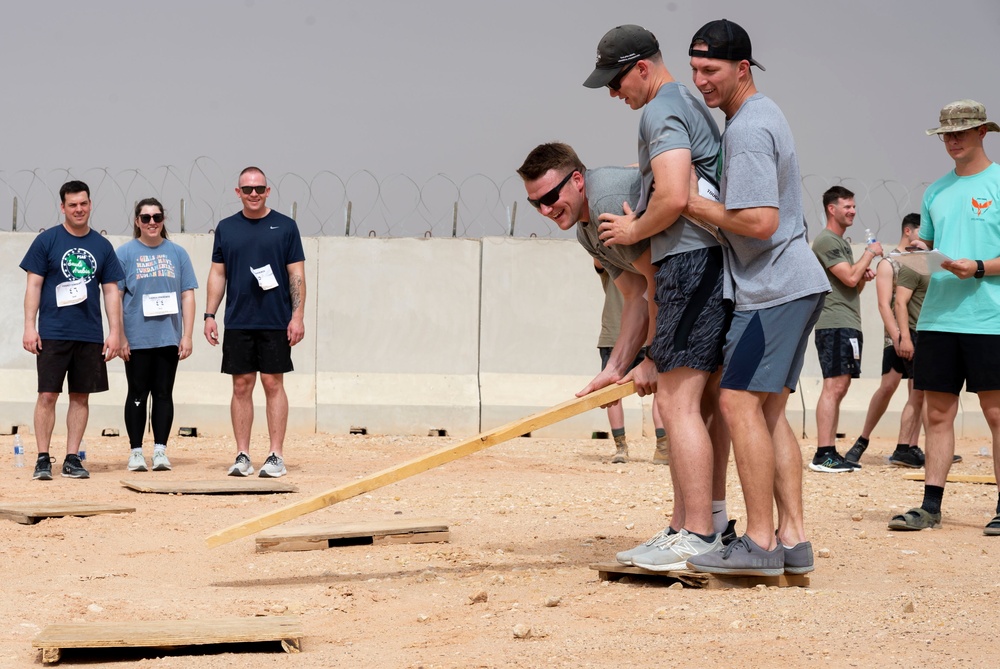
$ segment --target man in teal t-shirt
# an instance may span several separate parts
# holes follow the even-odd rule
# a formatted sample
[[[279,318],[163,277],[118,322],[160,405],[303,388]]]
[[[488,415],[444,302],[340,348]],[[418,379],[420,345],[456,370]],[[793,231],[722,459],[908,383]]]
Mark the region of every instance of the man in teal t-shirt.
[[[998,124],[987,120],[985,106],[972,100],[959,100],[942,108],[939,127],[926,132],[940,137],[956,168],[929,186],[922,201],[920,237],[929,247],[938,250],[951,259],[941,264],[944,271],[932,274],[917,326],[920,344],[914,358],[914,387],[924,391],[928,419],[927,430],[924,497],[921,506],[891,518],[889,529],[914,530],[940,526],[943,491],[954,453],[954,425],[961,389],[978,394],[983,413],[993,435],[994,473],[1000,476],[1000,449],[995,435],[1000,434],[1000,233],[1000,167],[987,157],[983,145],[987,132],[1000,132]],[[984,535],[1000,535],[1000,500],[994,518],[985,526]]]

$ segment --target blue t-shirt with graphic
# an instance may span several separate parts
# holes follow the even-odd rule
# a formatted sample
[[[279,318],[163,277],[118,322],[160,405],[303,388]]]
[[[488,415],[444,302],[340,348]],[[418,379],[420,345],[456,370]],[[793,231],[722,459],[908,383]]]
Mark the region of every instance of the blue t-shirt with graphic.
[[[24,270],[43,277],[38,316],[37,330],[42,339],[64,340],[103,343],[104,335],[101,312],[101,287],[105,284],[115,284],[124,277],[111,242],[92,229],[83,238],[70,234],[62,224],[38,234],[19,265]],[[56,285],[82,278],[86,283],[86,299],[76,304],[57,307]]]
[[[124,279],[119,282],[119,290],[123,291],[123,319],[125,335],[131,350],[148,349],[169,346],[178,346],[183,332],[182,309],[182,292],[198,288],[198,284],[189,256],[185,249],[169,240],[164,240],[156,247],[148,247],[138,239],[133,239],[119,247],[117,255],[125,275]],[[174,293],[178,312],[171,314],[145,316],[143,306],[144,295]]]
[[[291,320],[292,311],[287,266],[305,259],[300,235],[295,220],[273,210],[261,219],[249,219],[241,212],[222,220],[216,228],[212,262],[225,264],[226,290],[225,327],[233,329],[285,330]],[[253,271],[269,267],[277,283],[276,287],[265,290],[259,284]]]

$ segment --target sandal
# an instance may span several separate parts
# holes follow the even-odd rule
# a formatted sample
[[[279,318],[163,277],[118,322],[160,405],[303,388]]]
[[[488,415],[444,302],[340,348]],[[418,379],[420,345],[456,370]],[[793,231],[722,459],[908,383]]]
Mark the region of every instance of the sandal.
[[[918,507],[910,510],[901,515],[895,515],[889,522],[887,527],[891,530],[896,530],[913,531],[940,527],[941,513],[931,514],[922,508]],[[998,522],[996,530],[997,534],[1000,534],[1000,516],[994,519]]]
[[[982,533],[987,536],[1000,536],[1000,514],[998,514],[990,521],[986,525]]]

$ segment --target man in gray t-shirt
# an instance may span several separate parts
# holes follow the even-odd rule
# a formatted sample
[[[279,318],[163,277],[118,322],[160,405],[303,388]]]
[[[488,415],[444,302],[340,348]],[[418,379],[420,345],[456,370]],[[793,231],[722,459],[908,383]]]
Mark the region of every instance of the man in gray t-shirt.
[[[819,315],[829,284],[807,241],[802,208],[800,176],[790,127],[777,105],[756,91],[750,66],[761,67],[752,57],[750,40],[744,28],[724,19],[708,23],[695,34],[689,50],[694,81],[709,107],[720,108],[726,115],[720,182],[723,204],[699,197],[693,186],[686,213],[722,228],[729,244],[728,255],[735,285],[735,313],[727,338],[721,397],[722,412],[730,429],[747,511],[747,533],[723,551],[693,557],[688,563],[693,569],[715,573],[771,575],[808,573],[814,566],[811,544],[805,538],[802,505],[802,460],[799,445],[785,415],[786,398],[796,384],[809,334]],[[777,500],[779,524],[776,534],[772,512]]]
[[[729,306],[724,302],[724,263],[720,240],[711,232],[680,216],[687,202],[689,176],[692,170],[714,185],[720,133],[707,108],[670,74],[663,61],[656,38],[641,26],[627,25],[610,30],[599,43],[597,66],[584,85],[593,88],[608,87],[611,97],[619,98],[641,113],[638,137],[638,159],[643,178],[642,196],[634,212],[601,215],[600,238],[606,245],[629,244],[649,237],[653,261],[657,264],[656,295],[658,310],[655,336],[649,354],[657,366],[657,403],[671,442],[671,473],[678,503],[664,536],[618,555],[618,561],[657,571],[683,569],[689,556],[716,549],[729,526],[725,511],[725,470],[728,460],[729,438],[718,419],[718,381]]]

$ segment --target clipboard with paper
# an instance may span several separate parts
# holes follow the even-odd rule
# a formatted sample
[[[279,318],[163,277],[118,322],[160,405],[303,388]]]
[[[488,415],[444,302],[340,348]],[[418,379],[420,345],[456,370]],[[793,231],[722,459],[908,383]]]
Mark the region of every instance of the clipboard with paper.
[[[919,250],[904,252],[893,252],[889,254],[891,258],[913,270],[924,275],[930,275],[937,272],[948,271],[941,267],[942,263],[951,261],[951,258],[936,249],[930,250]]]

